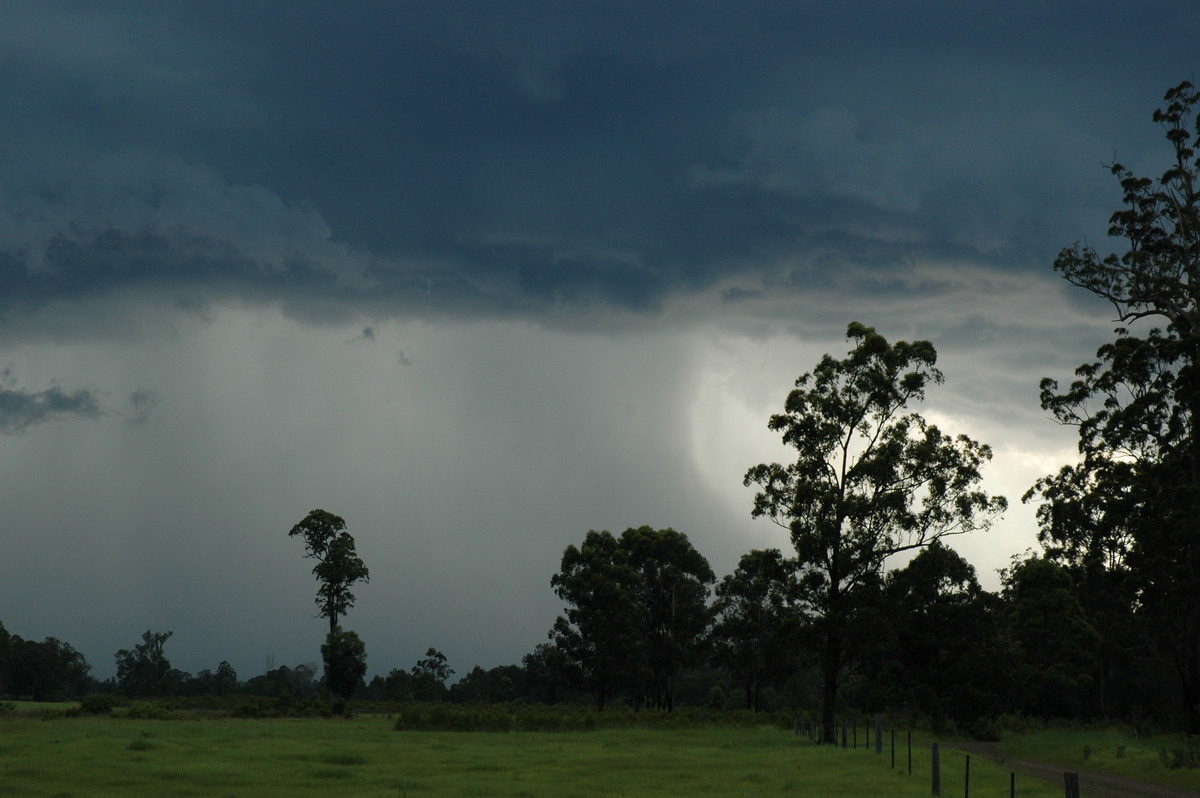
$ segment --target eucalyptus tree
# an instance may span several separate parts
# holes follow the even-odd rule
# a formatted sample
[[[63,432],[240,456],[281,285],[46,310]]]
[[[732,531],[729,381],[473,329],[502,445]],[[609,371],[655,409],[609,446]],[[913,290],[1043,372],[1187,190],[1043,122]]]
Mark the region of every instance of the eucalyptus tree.
[[[1117,318],[1114,339],[1097,350],[1097,359],[1076,369],[1076,379],[1063,391],[1053,378],[1041,381],[1041,403],[1060,423],[1078,427],[1080,460],[1039,481],[1025,497],[1042,501],[1039,511],[1042,538],[1049,552],[1088,576],[1089,592],[1100,606],[1121,602],[1138,622],[1141,654],[1159,663],[1149,682],[1178,684],[1178,693],[1170,703],[1182,708],[1188,732],[1200,734],[1200,595],[1194,587],[1200,582],[1200,439],[1195,430],[1200,411],[1200,94],[1187,81],[1169,90],[1152,120],[1163,128],[1170,150],[1167,167],[1157,179],[1140,176],[1118,162],[1109,167],[1123,190],[1124,207],[1110,216],[1109,236],[1124,241],[1107,255],[1079,242],[1061,251],[1053,266],[1066,280],[1109,302]],[[1134,325],[1152,325],[1143,334],[1134,335]]]
[[[312,571],[320,584],[315,601],[320,609],[318,617],[329,618],[329,635],[334,635],[339,628],[338,621],[354,604],[356,599],[350,588],[358,582],[369,582],[369,572],[361,558],[357,555],[354,538],[346,531],[346,523],[342,518],[321,509],[315,509],[289,531],[289,537],[301,536],[305,545],[305,556],[318,561]]]
[[[588,531],[580,547],[569,545],[564,551],[559,572],[552,576],[551,583],[556,595],[567,604],[563,614],[555,620],[550,636],[563,658],[573,679],[583,684],[593,695],[597,709],[602,710],[617,690],[628,684],[637,668],[638,645],[647,625],[644,609],[637,601],[638,574],[627,563],[616,537],[610,531]]]
[[[797,607],[794,561],[785,557],[778,549],[751,551],[741,557],[734,572],[724,577],[715,589],[714,620],[711,632],[714,661],[738,679],[744,688],[746,709],[761,710],[764,690],[787,675],[795,658],[793,648],[800,619]]]
[[[620,537],[620,547],[628,563],[637,572],[637,599],[645,623],[641,657],[640,700],[647,705],[671,711],[675,704],[675,688],[684,669],[698,660],[701,643],[708,629],[711,617],[708,600],[715,576],[707,560],[692,545],[686,535],[671,528],[656,530],[648,526],[627,529]]]
[[[675,687],[684,668],[696,660],[711,617],[707,603],[714,575],[708,563],[683,534],[672,529],[657,530],[644,526],[628,529],[618,538],[607,531],[589,531],[580,547],[569,545],[562,556],[560,572],[550,579],[557,596],[568,604],[563,615],[557,618],[550,635],[574,676],[592,692],[598,708],[602,709],[620,689],[633,691],[635,703],[673,710]]]
[[[798,557],[800,602],[811,615],[822,642],[822,727],[827,738],[832,735],[839,684],[860,600],[878,584],[885,560],[895,554],[927,546],[944,537],[987,528],[1007,506],[1004,497],[991,497],[978,487],[981,466],[991,458],[991,449],[964,435],[950,436],[908,408],[924,399],[927,386],[943,382],[932,343],[923,341],[889,343],[873,329],[856,322],[848,326],[847,337],[854,347],[843,360],[825,354],[814,370],[799,377],[786,400],[783,413],[770,417],[769,429],[782,433],[783,443],[796,451],[794,462],[761,464],[748,469],[743,484],[758,486],[751,515],[767,518],[789,531]]]

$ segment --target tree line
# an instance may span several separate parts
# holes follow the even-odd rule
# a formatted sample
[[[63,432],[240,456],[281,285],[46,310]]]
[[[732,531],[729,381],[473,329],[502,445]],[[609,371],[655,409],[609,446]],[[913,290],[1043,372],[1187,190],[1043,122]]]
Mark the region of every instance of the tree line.
[[[930,341],[889,341],[868,325],[850,323],[846,357],[825,356],[797,382],[767,426],[780,434],[791,460],[751,466],[743,483],[756,489],[750,514],[785,529],[792,548],[749,551],[721,581],[682,532],[633,527],[619,534],[594,530],[566,549],[549,585],[565,607],[543,642],[518,665],[472,670],[448,688],[453,671],[435,648],[408,671],[396,669],[367,683],[365,644],[338,622],[355,603],[351,587],[370,578],[341,517],[316,509],[288,533],[302,539],[319,585],[316,603],[328,623],[320,688],[337,699],[581,702],[669,711],[681,704],[812,709],[831,736],[835,714],[845,709],[909,713],[970,730],[1003,713],[1072,718],[1124,718],[1200,732],[1200,441],[1194,429],[1200,405],[1200,96],[1187,81],[1169,90],[1153,119],[1165,132],[1170,154],[1166,171],[1152,180],[1112,163],[1125,203],[1110,218],[1109,235],[1123,242],[1108,255],[1079,242],[1061,251],[1053,266],[1068,282],[1106,300],[1117,314],[1115,333],[1065,388],[1051,377],[1040,383],[1040,405],[1059,423],[1077,428],[1079,459],[1038,480],[1022,500],[1036,503],[1040,552],[1015,556],[996,593],[981,589],[974,569],[947,544],[953,536],[986,530],[1008,505],[979,486],[992,450],[980,441],[942,431],[915,410],[944,378]],[[0,632],[0,692],[42,697],[75,694],[87,684],[87,663],[70,645],[51,639],[36,643]],[[183,680],[161,653],[170,633],[147,632],[141,645],[117,653],[116,689],[252,689],[224,666]],[[316,688],[315,666],[299,666],[275,677],[296,692]],[[902,567],[887,567],[905,552],[912,558]]]

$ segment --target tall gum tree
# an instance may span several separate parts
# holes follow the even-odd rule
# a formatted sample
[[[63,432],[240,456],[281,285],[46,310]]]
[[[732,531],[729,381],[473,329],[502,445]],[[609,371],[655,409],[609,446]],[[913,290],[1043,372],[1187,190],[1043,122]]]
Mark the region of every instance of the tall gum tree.
[[[832,739],[839,682],[847,657],[848,635],[866,593],[877,583],[888,556],[923,547],[947,536],[985,529],[1007,507],[1004,497],[990,497],[978,487],[981,467],[991,456],[990,448],[963,435],[951,437],[907,408],[924,399],[926,386],[943,382],[932,343],[923,341],[889,343],[873,329],[854,321],[846,332],[853,349],[841,360],[825,354],[812,373],[800,376],[786,399],[785,412],[771,417],[768,428],[781,433],[784,444],[796,450],[796,459],[787,465],[762,463],[748,470],[743,484],[759,486],[751,515],[767,518],[790,531],[797,558],[800,597],[822,640],[822,724],[825,740]]]
[[[289,531],[289,537],[299,536],[304,540],[306,557],[317,561],[312,571],[320,584],[315,602],[320,609],[318,616],[329,619],[329,635],[335,635],[339,630],[338,619],[354,606],[356,598],[350,589],[356,582],[369,582],[369,571],[357,553],[354,539],[346,530],[346,523],[341,517],[320,509],[315,509]]]
[[[1157,180],[1140,176],[1118,162],[1109,167],[1123,190],[1124,206],[1110,217],[1109,236],[1124,242],[1104,257],[1080,242],[1061,251],[1053,266],[1066,280],[1109,302],[1116,313],[1115,339],[1098,350],[1096,361],[1082,365],[1066,391],[1052,378],[1041,381],[1041,404],[1057,421],[1078,427],[1080,460],[1037,482],[1025,499],[1038,499],[1041,536],[1048,551],[1087,576],[1086,591],[1120,597],[1141,631],[1140,654],[1158,663],[1159,673],[1146,675],[1147,683],[1173,682],[1177,695],[1160,697],[1160,705],[1182,706],[1188,732],[1200,733],[1200,563],[1200,440],[1194,430],[1200,407],[1200,97],[1186,81],[1169,90],[1152,120],[1162,127],[1171,149],[1167,168]],[[1133,325],[1156,324],[1140,336],[1134,335]]]

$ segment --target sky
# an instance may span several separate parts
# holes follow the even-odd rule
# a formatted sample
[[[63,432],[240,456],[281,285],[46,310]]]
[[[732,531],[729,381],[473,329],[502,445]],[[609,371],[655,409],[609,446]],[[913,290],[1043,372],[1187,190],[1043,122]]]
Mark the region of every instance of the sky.
[[[988,2],[561,0],[349,3],[0,0],[0,621],[14,635],[69,641],[104,679],[147,629],[174,633],[165,650],[174,666],[193,673],[227,660],[245,680],[272,666],[317,662],[326,622],[317,618],[311,563],[287,532],[315,507],[343,516],[371,573],[345,623],[366,641],[369,675],[409,668],[432,646],[459,672],[517,662],[542,641],[563,607],[549,586],[564,549],[594,530],[646,525],[683,531],[722,576],[751,548],[790,548],[785,530],[752,518],[748,467],[789,457],[766,421],[823,353],[844,354],[846,324],[860,320],[891,340],[932,340],[946,379],[919,409],[931,421],[993,447],[983,487],[1010,499],[1010,511],[991,531],[952,539],[990,590],[1011,557],[1037,545],[1033,509],[1019,500],[1036,479],[1075,457],[1075,438],[1037,406],[1040,378],[1066,379],[1111,334],[1113,311],[1053,273],[1055,254],[1078,240],[1108,252],[1107,221],[1122,199],[1110,163],[1156,178],[1167,166],[1166,141],[1150,117],[1168,88],[1196,76],[1200,6],[1187,0]]]

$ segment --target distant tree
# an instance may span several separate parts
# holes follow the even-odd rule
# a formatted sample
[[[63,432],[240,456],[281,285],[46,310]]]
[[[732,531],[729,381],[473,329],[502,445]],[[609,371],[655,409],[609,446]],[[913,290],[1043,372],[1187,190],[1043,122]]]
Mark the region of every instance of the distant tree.
[[[6,661],[11,650],[11,635],[5,628],[2,622],[0,622],[0,695],[7,694],[5,679],[5,673]]]
[[[20,697],[26,696],[36,701],[56,701],[83,696],[90,684],[89,673],[91,669],[84,656],[69,644],[50,637],[41,642],[25,640],[15,635],[8,639],[7,654],[0,662],[0,682],[8,694]]]
[[[890,572],[886,577],[881,608],[884,616],[886,675],[873,675],[874,681],[886,683],[893,692],[891,699],[910,710],[929,716],[935,732],[941,733],[949,720],[964,729],[983,715],[996,710],[1005,684],[1003,663],[1010,660],[1003,641],[998,597],[981,589],[975,570],[965,559],[939,541],[918,553],[904,568]]]
[[[1007,504],[1002,497],[991,497],[977,488],[982,464],[991,458],[991,449],[964,436],[951,437],[907,408],[924,398],[926,387],[943,381],[933,345],[927,341],[889,343],[873,329],[856,322],[848,326],[847,337],[855,346],[844,360],[825,355],[811,374],[801,375],[785,403],[785,413],[770,417],[769,428],[782,433],[783,442],[796,450],[796,460],[789,465],[761,464],[748,470],[743,483],[758,486],[752,516],[766,517],[790,531],[800,570],[799,594],[822,636],[822,726],[827,740],[832,737],[839,682],[848,656],[847,643],[864,587],[876,582],[888,556],[926,546],[946,536],[987,528]]]
[[[1025,498],[1042,500],[1039,516],[1043,538],[1055,554],[1084,569],[1092,614],[1107,632],[1105,668],[1124,659],[1117,639],[1126,627],[1138,630],[1137,657],[1158,663],[1148,678],[1157,685],[1172,684],[1174,695],[1165,703],[1192,735],[1200,733],[1200,523],[1200,313],[1200,95],[1188,81],[1169,90],[1152,120],[1164,130],[1170,149],[1165,171],[1156,179],[1139,176],[1118,162],[1110,167],[1124,194],[1124,207],[1110,216],[1109,236],[1123,240],[1118,251],[1105,255],[1078,243],[1061,251],[1053,266],[1067,281],[1109,302],[1119,324],[1113,340],[1098,349],[1096,361],[1081,365],[1065,391],[1052,378],[1041,381],[1041,403],[1060,423],[1078,427],[1080,460],[1039,481]],[[1131,327],[1147,321],[1163,325],[1136,337]],[[1133,624],[1112,623],[1123,613]],[[1114,616],[1119,603],[1127,608]]]
[[[229,695],[236,692],[239,684],[236,672],[232,666],[228,661],[222,660],[218,665],[213,684],[214,694],[221,696]]]
[[[471,703],[475,704],[512,702],[521,698],[525,671],[518,665],[505,665],[485,670],[481,666],[476,666],[449,689],[449,700],[454,703]]]
[[[648,526],[627,529],[620,537],[620,547],[628,564],[638,575],[636,598],[646,623],[642,640],[640,699],[638,703],[671,711],[675,704],[675,687],[684,669],[698,661],[700,648],[711,618],[708,602],[710,587],[715,577],[708,562],[692,545],[685,535],[673,529],[656,530]]]
[[[629,564],[617,539],[608,531],[588,531],[580,548],[569,544],[562,557],[560,571],[550,579],[556,595],[568,605],[563,615],[557,618],[550,633],[570,676],[592,693],[597,709],[602,710],[617,691],[631,682],[637,672],[640,647],[648,626],[645,606],[639,602],[640,576]]]
[[[365,695],[372,700],[403,701],[413,701],[413,680],[411,674],[406,670],[394,668],[385,676],[376,675],[367,687]]]
[[[778,549],[752,551],[742,556],[734,573],[724,577],[716,587],[715,618],[711,632],[715,662],[728,670],[744,689],[746,709],[762,710],[764,690],[782,678],[791,670],[796,636],[800,621],[796,600],[795,563],[785,558]]]
[[[1014,668],[1013,682],[1018,711],[1044,717],[1078,718],[1087,702],[1087,696],[1095,682],[1100,644],[1099,635],[1087,620],[1084,610],[1074,593],[1070,576],[1062,566],[1043,558],[1031,557],[1017,563],[1003,574],[1010,653]]]
[[[324,682],[331,695],[338,697],[344,702],[349,700],[359,686],[367,670],[365,645],[354,631],[343,631],[339,626],[328,637],[321,649],[324,666]]]
[[[143,642],[131,650],[122,649],[116,653],[117,685],[123,695],[136,698],[161,696],[167,692],[170,686],[172,668],[164,653],[165,642],[174,634],[170,631],[157,633],[147,629],[142,635]]]
[[[446,699],[448,692],[445,682],[454,674],[454,670],[450,668],[445,655],[436,649],[431,647],[427,650],[426,655],[415,664],[411,670],[414,698],[420,701],[439,702]]]
[[[581,547],[570,546],[564,551],[560,572],[550,580],[558,596],[569,604],[550,634],[570,670],[595,696],[597,707],[602,709],[616,689],[630,689],[636,706],[647,705],[670,710],[674,705],[674,688],[684,668],[696,661],[711,615],[707,605],[710,585],[716,580],[709,565],[683,534],[672,529],[658,530],[647,526],[627,529],[618,540],[609,532],[589,531]]]
[[[564,661],[562,652],[551,643],[540,643],[529,653],[523,656],[521,665],[524,672],[524,696],[526,700],[538,703],[555,704],[565,699],[568,692],[568,665]]]
[[[287,666],[271,667],[263,674],[253,677],[245,683],[244,690],[247,694],[270,697],[279,697],[288,696],[301,699],[311,697],[318,692],[318,684],[316,680],[317,666],[312,662],[291,668]]]
[[[338,619],[353,607],[356,599],[350,588],[358,582],[369,582],[369,571],[357,554],[353,537],[346,530],[345,521],[340,517],[317,508],[291,529],[288,536],[299,536],[304,540],[306,557],[318,560],[312,571],[320,584],[315,601],[320,609],[318,616],[328,618],[330,625],[329,635],[333,635],[338,627]]]

